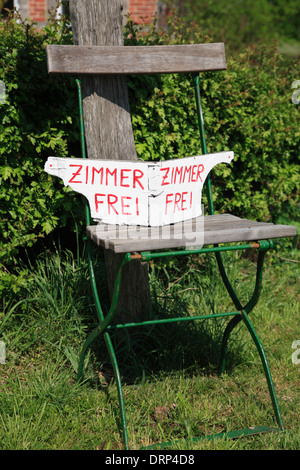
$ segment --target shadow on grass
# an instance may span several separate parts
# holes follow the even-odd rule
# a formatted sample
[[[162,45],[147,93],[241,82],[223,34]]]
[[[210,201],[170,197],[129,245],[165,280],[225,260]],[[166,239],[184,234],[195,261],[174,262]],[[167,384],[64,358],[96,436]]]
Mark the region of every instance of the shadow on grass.
[[[146,380],[150,382],[153,377],[182,371],[186,375],[214,375],[218,374],[221,344],[226,325],[228,320],[221,318],[199,320],[129,328],[115,331],[111,336],[118,362],[123,385],[127,385]],[[153,304],[152,319],[173,318],[186,315],[190,308],[189,300],[183,300],[179,295],[174,294],[165,301]],[[108,353],[102,336],[92,346],[93,354],[97,363],[93,368],[101,367],[101,380],[107,385],[113,378],[113,373]],[[238,338],[237,333],[233,333],[232,338],[229,342],[226,357],[226,370],[228,374],[234,367],[244,360],[243,348],[241,342]]]

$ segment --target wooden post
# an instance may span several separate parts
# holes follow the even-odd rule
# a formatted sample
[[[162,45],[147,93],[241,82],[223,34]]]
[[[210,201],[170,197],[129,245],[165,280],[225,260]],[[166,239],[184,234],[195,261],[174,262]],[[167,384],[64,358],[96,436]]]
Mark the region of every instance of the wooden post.
[[[136,161],[137,158],[132,128],[126,80],[125,76],[102,76],[82,76],[82,85],[83,107],[88,158],[101,159],[126,160]],[[123,46],[123,36],[121,6],[121,0],[70,0],[70,8],[71,20],[75,44],[79,45],[112,46]],[[148,317],[151,302],[147,267],[147,263],[141,263],[137,260],[129,263],[125,269],[121,287],[118,312],[118,320],[125,321],[132,319],[144,320]],[[105,250],[105,259],[109,288],[111,295],[116,273],[123,255],[117,255],[109,250]]]

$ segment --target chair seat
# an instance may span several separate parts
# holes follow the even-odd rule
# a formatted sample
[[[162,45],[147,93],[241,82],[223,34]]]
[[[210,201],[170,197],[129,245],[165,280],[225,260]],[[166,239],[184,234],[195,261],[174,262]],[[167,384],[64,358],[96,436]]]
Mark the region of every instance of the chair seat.
[[[217,215],[201,216],[197,218],[167,226],[155,227],[109,225],[100,223],[87,227],[87,235],[98,245],[106,249],[112,250],[116,253],[137,252],[185,247],[190,248],[200,247],[204,245],[235,242],[257,241],[267,239],[295,236],[297,232],[296,227],[287,225],[276,225],[272,223],[258,222],[240,218],[230,214],[221,214]]]

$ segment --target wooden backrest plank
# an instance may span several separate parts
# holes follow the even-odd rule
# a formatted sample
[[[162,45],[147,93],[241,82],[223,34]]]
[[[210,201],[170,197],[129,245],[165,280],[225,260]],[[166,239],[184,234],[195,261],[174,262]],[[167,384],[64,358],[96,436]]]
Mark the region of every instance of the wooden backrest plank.
[[[46,46],[49,73],[78,74],[141,74],[198,72],[202,71],[217,70],[222,70],[226,69],[225,51],[224,43],[210,43],[206,44],[173,45],[161,46],[84,46],[50,45]]]

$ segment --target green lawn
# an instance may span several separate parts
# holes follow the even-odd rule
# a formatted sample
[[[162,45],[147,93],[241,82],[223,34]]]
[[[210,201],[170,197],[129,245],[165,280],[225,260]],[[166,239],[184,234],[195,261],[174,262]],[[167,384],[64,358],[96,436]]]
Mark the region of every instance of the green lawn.
[[[76,373],[79,350],[93,322],[87,264],[83,261],[78,261],[69,253],[55,253],[39,258],[28,274],[28,282],[21,290],[3,300],[3,309],[0,318],[0,338],[6,345],[6,364],[0,364],[0,450],[56,450],[111,450],[122,449],[117,393],[108,357],[101,342],[96,343],[87,358],[84,384],[76,384]],[[261,425],[277,426],[259,356],[245,327],[238,327],[230,342],[226,374],[219,378],[216,372],[220,342],[226,321],[222,319],[148,328],[142,331],[137,328],[114,339],[121,364],[130,446],[134,450],[146,445],[189,437]],[[299,254],[289,254],[290,259],[282,259],[275,255],[267,255],[261,299],[250,316],[265,349],[272,375],[286,432],[282,433],[270,433],[233,440],[189,441],[172,445],[170,449],[254,449],[276,449],[295,450],[299,448],[299,367],[296,349],[291,348],[295,341],[300,340],[298,319],[299,307]],[[214,271],[215,263],[211,258],[194,256],[188,261],[167,261],[149,265],[155,314],[168,315],[172,312],[225,311],[232,308],[230,300]],[[225,256],[231,279],[245,301],[252,292],[255,264],[249,259],[231,254]],[[98,261],[99,279],[105,295],[103,263]]]

